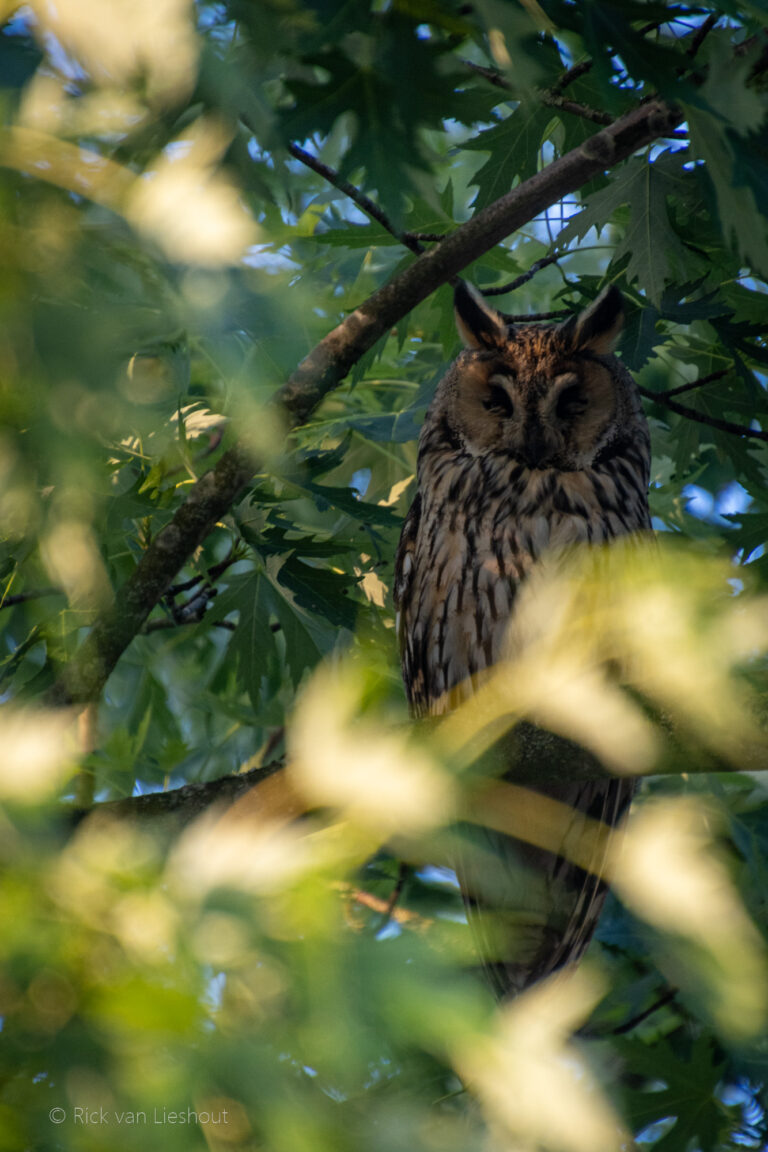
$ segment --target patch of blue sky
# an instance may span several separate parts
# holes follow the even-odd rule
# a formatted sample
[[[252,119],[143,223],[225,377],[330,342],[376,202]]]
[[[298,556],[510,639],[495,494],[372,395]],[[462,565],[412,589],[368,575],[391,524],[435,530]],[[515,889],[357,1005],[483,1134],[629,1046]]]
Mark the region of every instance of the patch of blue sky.
[[[686,501],[685,511],[698,519],[725,527],[730,526],[730,522],[723,517],[737,515],[746,511],[752,501],[751,495],[736,481],[732,481],[715,494],[696,484],[686,485],[681,492]]]
[[[375,939],[378,941],[397,938],[402,934],[402,927],[396,920],[391,919],[375,934]]]
[[[756,1088],[744,1078],[734,1083],[725,1085],[718,1094],[723,1104],[730,1108],[740,1108],[741,1112],[742,1129],[732,1134],[731,1138],[733,1142],[745,1147],[765,1149],[764,1139],[766,1134],[766,1113],[756,1096]]]
[[[677,1116],[670,1115],[652,1123],[642,1130],[636,1138],[635,1143],[642,1145],[651,1145],[655,1143],[672,1129],[677,1121]]]
[[[744,270],[744,272],[740,272],[738,279],[739,284],[749,290],[765,294],[768,293],[768,284],[764,281],[755,277],[748,270]]]
[[[188,782],[183,775],[173,776],[173,775],[160,782],[154,781],[146,781],[138,779],[135,781],[132,792],[132,797],[139,797],[154,794],[181,787]],[[109,791],[105,790],[104,799],[111,799]]]
[[[548,207],[545,212],[533,219],[528,226],[527,235],[548,246],[552,244],[572,216],[580,211],[582,206],[580,202],[574,198],[567,198]],[[581,248],[581,243],[576,246]]]
[[[455,871],[444,866],[426,865],[418,870],[416,873],[417,878],[424,883],[435,885],[449,886],[457,890],[459,889],[459,885]]]
[[[288,254],[291,250],[287,247],[277,250],[272,249],[271,245],[256,244],[249,247],[242,258],[242,263],[250,267],[272,274],[288,271],[299,271],[299,266]]]
[[[206,983],[206,989],[202,1001],[214,1010],[222,1008],[223,998],[227,982],[226,974],[222,972],[218,972],[210,977]]]
[[[28,5],[24,5],[8,18],[0,31],[3,36],[10,37],[18,36],[25,37],[29,36],[37,23],[33,11]]]
[[[359,499],[363,499],[369,487],[372,473],[370,468],[363,468],[355,472],[352,477],[349,486],[355,493]]]

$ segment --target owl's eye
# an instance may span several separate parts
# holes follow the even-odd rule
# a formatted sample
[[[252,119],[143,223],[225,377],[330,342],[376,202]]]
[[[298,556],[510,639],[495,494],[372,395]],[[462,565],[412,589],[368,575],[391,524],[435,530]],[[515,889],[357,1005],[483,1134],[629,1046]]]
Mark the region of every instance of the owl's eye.
[[[559,420],[570,420],[582,414],[586,409],[588,405],[587,397],[580,383],[576,383],[563,389],[557,400],[556,415]]]
[[[509,418],[513,413],[513,403],[508,393],[505,388],[497,384],[489,383],[489,395],[483,401],[483,405],[486,410],[495,412]]]

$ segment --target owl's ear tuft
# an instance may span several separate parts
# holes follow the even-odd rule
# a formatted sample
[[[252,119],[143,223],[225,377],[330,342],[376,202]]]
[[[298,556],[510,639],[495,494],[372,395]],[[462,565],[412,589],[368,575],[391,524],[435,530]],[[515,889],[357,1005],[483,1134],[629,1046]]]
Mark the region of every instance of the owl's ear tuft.
[[[454,291],[454,303],[456,322],[459,334],[465,345],[470,348],[491,348],[500,347],[508,341],[508,328],[500,314],[487,305],[481,294],[477,289],[463,281],[459,281]]]
[[[588,307],[577,316],[566,322],[565,327],[569,341],[574,349],[589,350],[599,355],[609,354],[614,351],[624,322],[624,304],[621,292],[613,285],[608,285]]]

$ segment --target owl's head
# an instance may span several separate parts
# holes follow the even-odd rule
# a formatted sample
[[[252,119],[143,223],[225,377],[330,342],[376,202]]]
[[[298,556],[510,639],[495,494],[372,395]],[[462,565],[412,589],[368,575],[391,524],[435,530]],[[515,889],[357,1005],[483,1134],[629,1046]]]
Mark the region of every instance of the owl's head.
[[[424,448],[437,448],[442,438],[446,445],[474,456],[500,455],[536,469],[582,470],[597,464],[620,449],[620,445],[644,426],[636,387],[628,371],[612,353],[623,324],[623,299],[616,287],[608,286],[587,309],[557,324],[507,324],[501,315],[486,304],[479,292],[461,282],[455,293],[456,323],[466,346],[439,385],[428,415]]]

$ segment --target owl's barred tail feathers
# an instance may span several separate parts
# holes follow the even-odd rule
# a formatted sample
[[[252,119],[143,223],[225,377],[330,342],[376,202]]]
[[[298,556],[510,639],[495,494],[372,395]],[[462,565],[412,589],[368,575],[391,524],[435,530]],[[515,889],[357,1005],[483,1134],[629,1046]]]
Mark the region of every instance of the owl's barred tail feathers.
[[[488,980],[499,999],[515,995],[539,980],[580,959],[593,936],[608,890],[604,877],[606,840],[585,869],[559,854],[556,840],[551,851],[528,844],[514,837],[486,827],[471,826],[465,849],[454,861],[468,915]],[[576,823],[582,814],[612,830],[620,823],[630,804],[635,788],[634,781],[610,779],[540,787],[535,793],[571,808]]]

